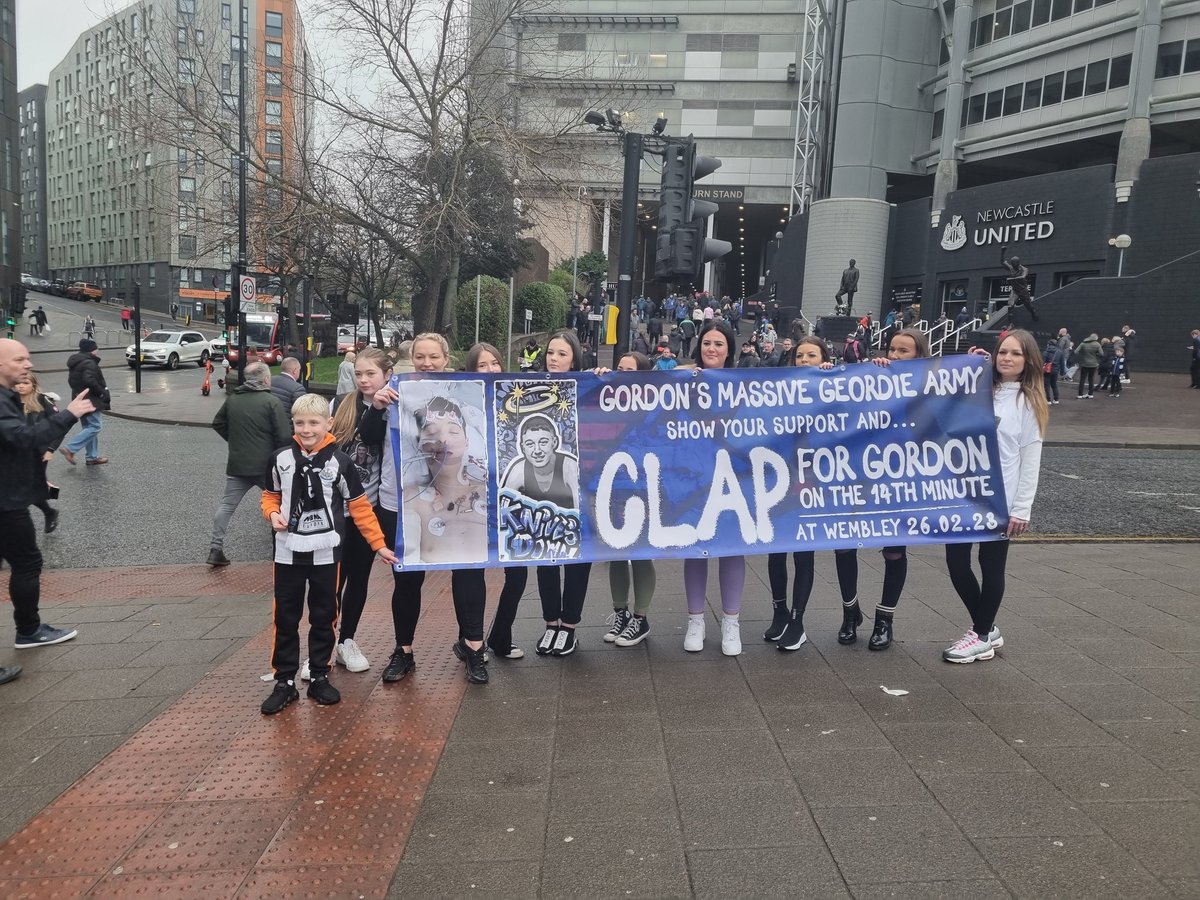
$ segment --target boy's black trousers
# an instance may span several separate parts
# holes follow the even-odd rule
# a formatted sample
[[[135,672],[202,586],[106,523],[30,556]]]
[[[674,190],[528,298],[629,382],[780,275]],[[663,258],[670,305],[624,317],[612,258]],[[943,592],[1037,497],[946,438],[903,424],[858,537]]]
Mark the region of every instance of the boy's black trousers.
[[[275,598],[274,605],[274,633],[272,663],[277,681],[295,680],[300,665],[300,645],[299,628],[304,612],[306,588],[309,613],[308,655],[311,674],[314,679],[328,674],[336,642],[336,627],[339,610],[337,596],[338,564],[312,565],[276,563],[274,567]]]

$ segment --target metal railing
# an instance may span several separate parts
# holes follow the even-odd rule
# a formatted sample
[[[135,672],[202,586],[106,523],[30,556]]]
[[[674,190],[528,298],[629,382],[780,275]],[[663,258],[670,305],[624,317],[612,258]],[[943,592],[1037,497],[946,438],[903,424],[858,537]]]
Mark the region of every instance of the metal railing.
[[[133,337],[132,332],[127,332],[121,329],[96,329],[93,333],[92,338],[100,347],[119,347],[129,343]],[[68,332],[68,343],[75,345],[87,335],[83,330],[73,330]],[[122,340],[119,336],[124,334],[128,336],[128,340]],[[119,337],[114,340],[114,335]]]
[[[982,324],[982,320],[978,318],[973,318],[959,327],[953,327],[953,322],[947,320],[943,325],[949,326],[942,335],[936,338],[930,333],[930,348],[932,356],[939,356],[943,354],[947,344],[953,339],[953,346],[956,351],[960,349],[959,345],[963,335],[979,329]]]

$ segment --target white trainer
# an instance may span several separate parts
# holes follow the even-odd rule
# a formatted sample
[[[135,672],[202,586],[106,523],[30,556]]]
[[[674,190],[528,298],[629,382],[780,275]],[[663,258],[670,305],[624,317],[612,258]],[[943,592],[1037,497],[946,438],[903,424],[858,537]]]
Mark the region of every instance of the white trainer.
[[[1004,645],[1004,640],[997,626],[994,624],[988,635],[988,641],[991,645],[993,649],[1001,649]]]
[[[690,652],[699,652],[703,650],[705,635],[705,623],[703,615],[689,615],[687,630],[684,641],[684,650]]]
[[[952,663],[971,663],[977,660],[985,660],[993,658],[995,652],[991,643],[987,639],[982,639],[973,631],[968,631],[957,642],[943,651],[943,660]]]
[[[354,673],[366,671],[370,668],[370,663],[353,639],[347,639],[336,646],[335,658],[337,663],[343,666],[350,672]]]
[[[722,615],[722,634],[721,645],[722,653],[727,656],[736,656],[742,653],[742,645],[740,637],[740,623],[738,617],[734,616]]]

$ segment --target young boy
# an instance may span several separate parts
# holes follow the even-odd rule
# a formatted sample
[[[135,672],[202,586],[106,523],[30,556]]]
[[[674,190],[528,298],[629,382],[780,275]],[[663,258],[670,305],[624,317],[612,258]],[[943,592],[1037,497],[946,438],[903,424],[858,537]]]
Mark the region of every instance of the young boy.
[[[1121,395],[1122,379],[1126,374],[1126,370],[1125,351],[1124,347],[1117,346],[1115,349],[1109,373],[1109,393],[1111,397],[1118,397]]]
[[[356,526],[378,557],[394,565],[397,559],[387,544],[352,461],[338,447],[329,431],[332,422],[326,398],[305,393],[291,406],[295,443],[274,453],[267,487],[262,494],[261,509],[275,531],[274,604],[274,640],[272,662],[277,684],[260,709],[265,716],[277,713],[299,698],[294,682],[300,663],[299,627],[303,616],[307,587],[310,629],[308,638],[311,682],[306,695],[323,706],[339,703],[340,695],[327,679],[336,642],[335,625],[338,613],[337,584],[345,524],[344,510],[348,508]]]

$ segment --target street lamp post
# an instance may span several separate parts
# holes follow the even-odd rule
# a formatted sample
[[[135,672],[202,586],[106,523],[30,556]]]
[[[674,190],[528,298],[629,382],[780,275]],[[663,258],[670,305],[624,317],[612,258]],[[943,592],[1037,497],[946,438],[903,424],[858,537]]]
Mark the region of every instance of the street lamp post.
[[[1119,250],[1117,278],[1122,277],[1123,271],[1123,261],[1125,249],[1131,246],[1132,240],[1128,234],[1121,234],[1110,240],[1111,245],[1115,247]]]
[[[238,259],[234,267],[233,290],[237,292],[235,312],[238,329],[238,380],[240,385],[245,383],[246,347],[245,317],[241,310],[240,279],[247,271],[247,177],[246,173],[247,159],[246,98],[245,94],[247,71],[246,21],[247,15],[245,0],[239,0],[239,92],[238,96],[239,148],[238,158],[239,184],[238,216],[239,244]]]
[[[578,258],[579,252],[579,235],[582,204],[583,197],[587,193],[587,189],[583,186],[577,187],[577,201],[572,273],[573,277],[572,286],[572,300],[578,291],[577,286]]]
[[[133,314],[134,332],[134,359],[136,364],[134,369],[135,381],[135,393],[140,395],[142,387],[142,373],[141,330],[140,326],[141,316],[141,283],[134,279],[133,286],[133,300],[134,310]]]

